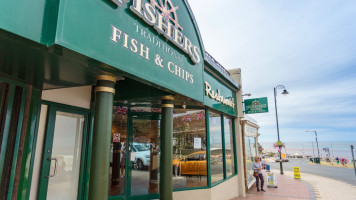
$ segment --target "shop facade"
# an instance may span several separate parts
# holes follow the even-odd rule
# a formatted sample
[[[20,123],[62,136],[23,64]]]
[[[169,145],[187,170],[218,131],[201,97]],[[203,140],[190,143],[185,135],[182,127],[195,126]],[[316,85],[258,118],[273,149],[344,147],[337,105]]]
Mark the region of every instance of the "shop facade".
[[[144,0],[60,1],[44,0],[37,2],[1,2],[0,7],[5,9],[0,15],[0,149],[0,199],[194,199],[229,199],[242,195],[238,188],[242,187],[239,180],[242,172],[240,168],[241,141],[239,140],[238,103],[236,96],[241,86],[233,80],[225,69],[205,51],[196,22],[187,1],[150,1]]]
[[[255,178],[253,175],[252,165],[254,161],[255,157],[259,155],[258,147],[259,147],[258,143],[259,131],[258,133],[259,127],[256,120],[252,118],[247,115],[245,115],[243,120],[242,121],[242,135],[244,140],[243,143],[244,168],[246,189],[247,191],[255,182]]]

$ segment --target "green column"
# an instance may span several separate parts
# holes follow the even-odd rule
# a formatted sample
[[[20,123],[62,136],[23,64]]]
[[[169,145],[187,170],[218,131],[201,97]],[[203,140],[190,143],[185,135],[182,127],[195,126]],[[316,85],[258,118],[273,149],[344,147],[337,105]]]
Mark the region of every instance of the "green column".
[[[89,186],[89,200],[99,200],[108,199],[109,181],[110,153],[111,135],[112,123],[113,103],[115,91],[114,87],[115,87],[116,80],[113,76],[101,75],[97,77],[97,83],[95,89],[95,108],[94,119],[92,147],[91,158],[90,173]]]
[[[172,200],[173,198],[172,193],[173,189],[172,178],[172,174],[173,144],[172,145],[173,138],[173,109],[174,107],[173,102],[174,98],[171,96],[163,96],[162,99],[162,114],[160,134],[161,145],[160,170],[160,200]]]

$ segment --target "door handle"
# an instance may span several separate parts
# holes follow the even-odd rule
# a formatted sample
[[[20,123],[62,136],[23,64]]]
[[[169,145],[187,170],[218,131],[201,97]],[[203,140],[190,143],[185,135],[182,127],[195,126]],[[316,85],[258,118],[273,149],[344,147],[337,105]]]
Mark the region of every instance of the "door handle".
[[[51,174],[45,177],[47,177],[48,178],[56,176],[57,168],[57,161],[58,163],[57,158],[48,158],[47,160],[51,162],[53,159],[55,162],[55,164],[53,174]]]

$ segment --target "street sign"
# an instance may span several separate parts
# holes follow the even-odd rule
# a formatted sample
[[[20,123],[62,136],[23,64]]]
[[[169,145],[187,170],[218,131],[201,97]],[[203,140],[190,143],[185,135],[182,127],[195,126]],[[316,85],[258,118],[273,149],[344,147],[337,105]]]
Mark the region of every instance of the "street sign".
[[[245,114],[265,113],[268,112],[268,102],[267,97],[262,97],[264,98],[248,99],[244,100],[245,112]]]
[[[277,188],[277,182],[275,176],[272,172],[268,172],[266,176],[267,176],[267,187],[270,188]]]
[[[300,171],[300,167],[293,167],[294,178],[297,179],[301,179]]]

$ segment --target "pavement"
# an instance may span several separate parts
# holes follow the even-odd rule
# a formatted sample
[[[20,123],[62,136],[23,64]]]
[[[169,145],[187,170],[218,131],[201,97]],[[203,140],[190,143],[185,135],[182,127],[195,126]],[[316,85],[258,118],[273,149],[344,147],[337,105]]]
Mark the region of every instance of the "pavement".
[[[330,200],[355,200],[356,198],[356,186],[348,183],[330,178],[320,176],[306,173],[302,173],[301,176],[302,180],[303,180],[312,186],[314,195],[315,195],[315,199]],[[287,171],[286,170],[285,175],[291,177],[294,175],[291,171]]]
[[[293,167],[300,167],[301,173],[302,175],[306,173],[306,174],[317,175],[319,176],[333,179],[350,184],[356,186],[356,177],[354,169],[338,167],[334,167],[326,166],[315,164],[309,164],[308,160],[304,159],[290,159],[290,162],[283,162],[283,167],[284,171],[293,171]],[[275,162],[270,162],[271,169],[274,169],[279,170],[279,163]]]
[[[277,188],[266,188],[266,176],[264,176],[265,180],[265,184],[264,188],[267,192],[257,192],[255,184],[251,187],[247,193],[246,197],[242,198],[235,198],[231,200],[242,200],[246,199],[255,200],[292,200],[315,199],[314,196],[312,187],[305,182],[300,180],[294,179],[293,177],[282,175],[280,175],[278,171],[272,171],[275,175],[277,182]]]
[[[247,196],[244,198],[236,198],[232,200],[252,199],[253,200],[272,200],[297,199],[336,200],[356,200],[356,177],[353,169],[333,167],[318,165],[310,165],[307,160],[299,159],[293,159],[287,163],[283,163],[284,175],[280,175],[279,167],[279,163],[269,163],[271,166],[271,170],[276,176],[278,188],[265,188],[266,192],[257,192],[255,185],[247,192]],[[293,179],[293,166],[301,168],[301,179],[299,180]]]

